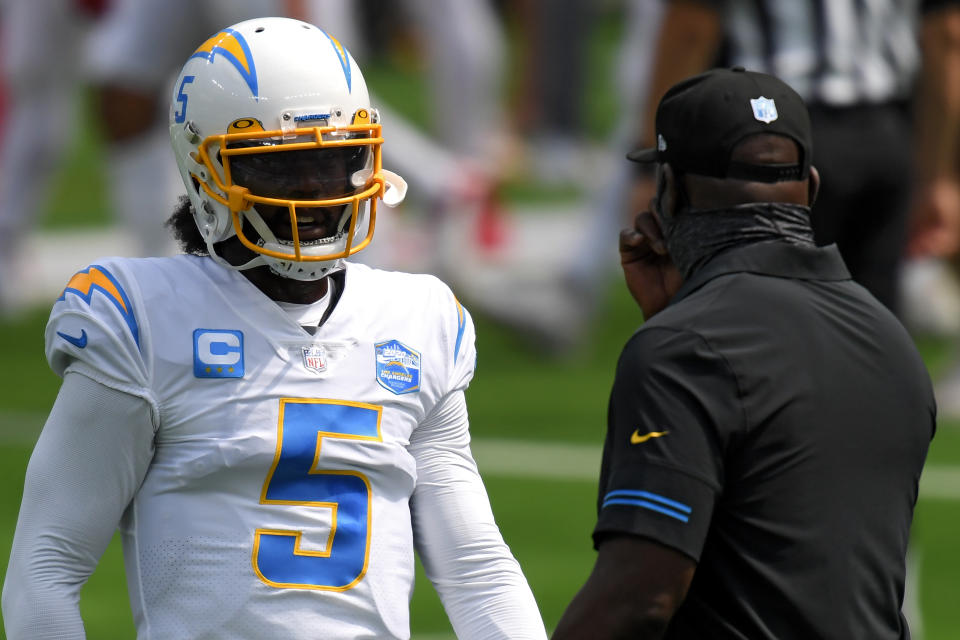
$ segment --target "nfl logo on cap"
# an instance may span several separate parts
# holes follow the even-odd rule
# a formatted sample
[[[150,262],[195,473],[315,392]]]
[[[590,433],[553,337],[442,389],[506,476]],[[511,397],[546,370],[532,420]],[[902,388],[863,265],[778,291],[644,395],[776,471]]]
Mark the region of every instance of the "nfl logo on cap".
[[[774,100],[762,96],[755,99],[751,99],[750,101],[755,119],[768,124],[778,119],[778,114]]]

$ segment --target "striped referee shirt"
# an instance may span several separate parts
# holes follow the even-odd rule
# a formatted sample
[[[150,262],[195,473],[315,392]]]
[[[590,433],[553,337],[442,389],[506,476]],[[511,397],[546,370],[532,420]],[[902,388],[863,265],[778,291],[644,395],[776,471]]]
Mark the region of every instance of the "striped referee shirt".
[[[738,65],[776,75],[792,86],[808,103],[840,107],[902,100],[909,97],[920,60],[917,32],[920,5],[928,0],[700,0],[721,13],[726,38],[721,63],[725,66]]]

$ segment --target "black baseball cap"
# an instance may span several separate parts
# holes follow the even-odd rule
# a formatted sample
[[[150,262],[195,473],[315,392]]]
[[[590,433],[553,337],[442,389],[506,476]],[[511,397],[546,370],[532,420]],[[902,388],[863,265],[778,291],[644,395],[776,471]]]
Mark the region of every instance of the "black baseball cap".
[[[808,175],[812,150],[812,136],[808,111],[801,97],[783,81],[771,75],[745,70],[742,66],[729,69],[714,69],[686,79],[671,87],[659,102],[655,121],[657,147],[637,150],[626,155],[629,160],[643,163],[666,162],[679,171],[706,176],[768,182],[805,179]],[[780,134],[793,139],[799,146],[801,159],[798,164],[760,165],[730,161],[731,153],[740,141],[750,135],[760,133]]]

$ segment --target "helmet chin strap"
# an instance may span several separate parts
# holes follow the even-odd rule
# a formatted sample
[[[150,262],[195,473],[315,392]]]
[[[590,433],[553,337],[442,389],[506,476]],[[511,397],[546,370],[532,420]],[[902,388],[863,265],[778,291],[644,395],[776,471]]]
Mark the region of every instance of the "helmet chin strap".
[[[284,261],[261,255],[257,255],[245,263],[238,265],[229,262],[216,253],[213,247],[208,247],[209,256],[217,263],[227,268],[239,271],[243,271],[262,266],[267,266],[275,274],[286,278],[303,281],[310,281],[319,280],[345,267],[341,259],[330,261],[313,263],[315,266],[308,270],[300,270],[295,268],[298,263],[291,261]]]
[[[310,263],[315,265],[308,270],[304,270],[297,266],[299,263],[274,259],[264,256],[259,256],[263,263],[267,264],[272,272],[280,276],[294,280],[305,281],[312,281],[319,280],[339,270],[344,268],[343,260],[339,259],[332,261]]]
[[[310,269],[303,270],[297,267],[300,263],[272,258],[258,254],[245,263],[238,265],[229,262],[216,253],[212,246],[208,246],[209,256],[216,262],[227,268],[239,271],[243,271],[267,265],[274,274],[287,278],[302,281],[310,281],[319,280],[339,270],[343,269],[345,265],[341,259],[331,261],[315,262]]]

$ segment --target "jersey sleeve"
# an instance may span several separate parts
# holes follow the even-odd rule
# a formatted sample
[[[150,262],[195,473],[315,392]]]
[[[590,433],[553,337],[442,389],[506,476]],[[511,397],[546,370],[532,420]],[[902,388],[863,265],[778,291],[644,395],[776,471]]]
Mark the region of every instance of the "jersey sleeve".
[[[146,474],[153,452],[153,428],[150,405],[143,399],[109,388],[81,375],[68,373],[32,454],[26,474],[21,505],[3,589],[2,606],[5,629],[9,640],[85,639],[78,603],[81,590],[108,544],[126,508]]]
[[[486,491],[470,450],[467,411],[463,390],[451,391],[430,413],[411,438],[410,450],[417,463],[417,482],[411,501],[411,508],[415,545],[427,575],[437,591],[458,638],[493,640],[546,639],[546,634],[537,604],[517,561],[506,544],[495,521]]]
[[[134,281],[126,277],[119,265],[109,262],[89,266],[72,277],[53,306],[46,330],[46,355],[52,369],[61,377],[68,371],[76,371],[111,388],[142,397],[148,397],[149,376],[144,354],[144,337],[141,331],[141,311],[138,307]]]
[[[619,360],[608,409],[608,431],[604,449],[598,500],[598,521],[593,535],[596,547],[610,533],[626,533],[650,538],[699,560],[723,477],[723,452],[731,436],[743,423],[736,380],[725,361],[696,333],[657,328],[639,331],[626,346]]]

